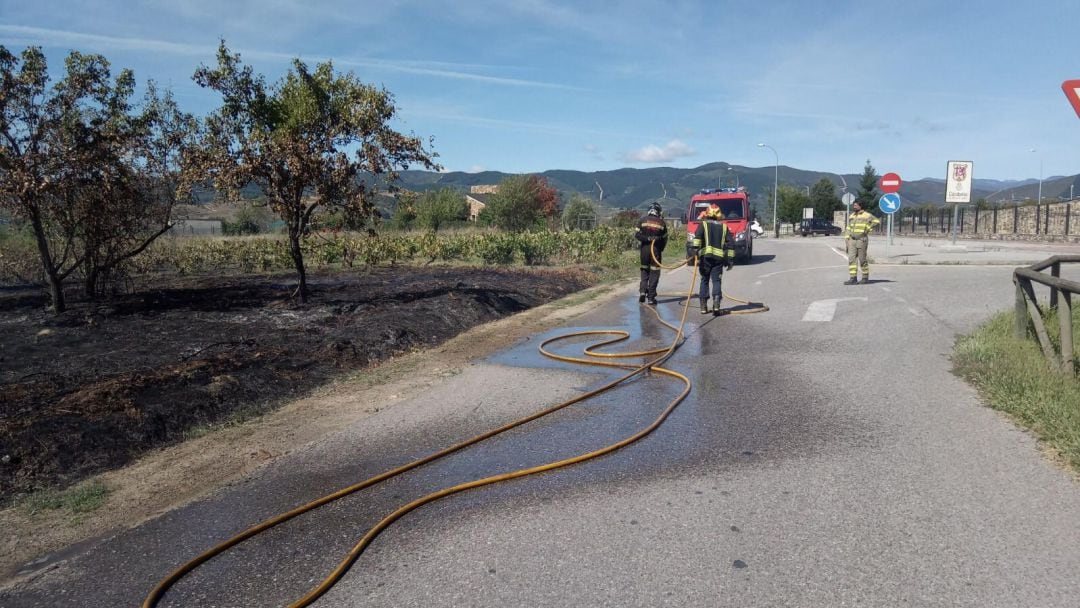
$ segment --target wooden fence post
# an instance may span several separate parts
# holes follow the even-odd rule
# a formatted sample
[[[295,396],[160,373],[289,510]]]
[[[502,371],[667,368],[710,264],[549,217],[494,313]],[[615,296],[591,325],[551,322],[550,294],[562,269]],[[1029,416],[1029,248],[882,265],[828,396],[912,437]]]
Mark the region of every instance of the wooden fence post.
[[[1071,374],[1074,373],[1074,364],[1072,334],[1071,293],[1063,290],[1061,299],[1062,305],[1058,313],[1060,325],[1060,333],[1062,360],[1062,370]]]
[[[1014,328],[1015,338],[1023,340],[1027,338],[1027,309],[1024,291],[1021,287],[1020,283],[1020,279],[1014,278],[1015,290],[1015,296],[1014,313],[1015,319]]]
[[[1059,364],[1057,357],[1047,331],[1043,317],[1042,311],[1038,305],[1036,295],[1031,280],[1022,277],[1021,284],[1025,292],[1025,303],[1037,337],[1044,355],[1049,363],[1056,366]]]
[[[1056,309],[1058,305],[1058,290],[1052,287],[1050,297],[1050,309]],[[1051,276],[1055,278],[1060,278],[1060,272],[1061,266],[1060,262],[1054,262],[1051,267]]]

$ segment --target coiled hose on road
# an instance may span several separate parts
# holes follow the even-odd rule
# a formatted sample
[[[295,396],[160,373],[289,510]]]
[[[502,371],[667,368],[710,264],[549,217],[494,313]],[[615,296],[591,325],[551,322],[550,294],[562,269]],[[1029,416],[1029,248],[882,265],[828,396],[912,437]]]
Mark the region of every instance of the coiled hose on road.
[[[559,361],[629,370],[622,376],[597,388],[533,414],[486,432],[434,453],[337,491],[266,520],[215,546],[182,565],[157,584],[143,601],[142,608],[154,608],[171,587],[189,573],[212,558],[269,529],[319,507],[512,429],[603,393],[646,371],[652,371],[684,382],[683,390],[664,408],[653,422],[638,432],[606,447],[558,461],[483,478],[441,489],[399,507],[377,523],[359,540],[338,565],[322,582],[291,604],[290,608],[308,607],[342,578],[376,536],[398,519],[416,508],[444,497],[467,490],[563,467],[611,453],[644,437],[659,427],[691,390],[691,382],[686,376],[676,371],[660,367],[685,340],[684,328],[697,277],[697,266],[695,262],[687,294],[676,294],[683,299],[683,309],[678,327],[664,321],[654,307],[649,307],[661,324],[675,331],[675,336],[669,346],[645,351],[606,353],[596,350],[630,339],[630,333],[622,330],[596,330],[573,332],[549,338],[540,344],[539,349],[543,355]],[[546,349],[550,344],[584,336],[609,336],[609,339],[588,346],[583,351],[589,358],[560,355]],[[734,314],[767,311],[766,306],[724,296],[752,308],[730,312]],[[639,365],[602,359],[654,357],[654,359]],[[659,263],[653,249],[653,258],[658,266],[671,270],[687,265],[687,260],[670,267]]]

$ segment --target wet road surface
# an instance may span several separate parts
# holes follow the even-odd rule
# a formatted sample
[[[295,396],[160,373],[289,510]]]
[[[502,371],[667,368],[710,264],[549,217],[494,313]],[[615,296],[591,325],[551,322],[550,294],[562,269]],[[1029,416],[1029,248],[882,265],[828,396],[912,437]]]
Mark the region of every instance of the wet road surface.
[[[876,266],[872,285],[843,286],[847,263],[830,248],[831,238],[757,242],[758,263],[738,266],[724,278],[726,292],[770,305],[768,313],[715,318],[691,311],[687,342],[666,366],[686,373],[695,384],[692,394],[657,432],[617,453],[562,470],[467,492],[420,508],[384,532],[319,606],[936,606],[1074,606],[1080,591],[1080,486],[1042,457],[1033,439],[981,405],[972,390],[947,371],[954,338],[1013,302],[1009,266]],[[568,327],[547,333],[464,369],[421,399],[391,407],[325,441],[277,461],[214,495],[97,544],[34,581],[0,595],[2,606],[137,606],[153,583],[189,557],[272,515],[612,379],[614,372],[548,361],[535,352],[542,338],[582,328],[627,328],[640,339],[617,349],[661,346],[672,335],[640,308],[629,291]],[[400,504],[453,483],[562,458],[610,444],[647,424],[682,387],[677,381],[651,374],[592,401],[578,405],[296,519],[207,564],[176,586],[162,606],[283,606],[315,585],[374,522]],[[824,300],[836,300],[830,320],[803,321],[811,306]],[[682,270],[662,278],[662,292],[684,292],[690,274]],[[661,313],[670,321],[679,317],[677,298],[661,298]],[[577,355],[579,348],[560,344],[558,351]]]

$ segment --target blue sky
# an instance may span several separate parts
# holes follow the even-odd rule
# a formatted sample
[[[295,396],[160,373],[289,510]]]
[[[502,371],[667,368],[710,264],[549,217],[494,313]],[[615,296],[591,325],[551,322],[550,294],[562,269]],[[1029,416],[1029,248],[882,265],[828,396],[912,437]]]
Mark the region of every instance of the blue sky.
[[[456,3],[398,0],[323,2],[316,0],[147,0],[125,2],[95,0],[0,0],[0,43],[15,51],[34,44],[44,48],[57,75],[69,49],[102,53],[117,67],[131,67],[141,83],[150,77],[173,90],[185,110],[201,114],[214,108],[219,99],[190,80],[199,63],[212,63],[219,38],[270,81],[279,78],[295,55],[311,63],[332,58],[336,67],[392,91],[400,111],[397,129],[433,139],[445,170],[527,172],[562,169],[589,171],[662,166],[691,167],[718,161],[748,166],[773,166],[774,153],[755,144],[765,142],[777,150],[781,164],[809,170],[858,173],[868,158],[880,173],[893,170],[906,179],[943,178],[947,160],[972,160],[975,178],[1021,179],[1053,175],[1080,174],[1080,121],[1060,89],[1063,80],[1080,78],[1080,4],[1077,0],[989,1],[823,2],[743,0],[602,3],[585,0],[464,0]]]

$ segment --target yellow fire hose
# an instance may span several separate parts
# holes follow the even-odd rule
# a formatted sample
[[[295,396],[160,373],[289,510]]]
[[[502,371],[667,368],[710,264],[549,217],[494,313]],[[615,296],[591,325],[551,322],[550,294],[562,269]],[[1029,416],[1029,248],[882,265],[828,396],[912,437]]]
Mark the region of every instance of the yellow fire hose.
[[[359,540],[338,565],[320,584],[289,606],[295,608],[309,606],[338,582],[378,534],[404,515],[425,504],[462,491],[563,467],[611,453],[642,438],[658,428],[674,409],[691,391],[691,382],[684,374],[658,366],[667,360],[685,340],[683,331],[697,276],[697,267],[695,263],[688,291],[684,296],[682,314],[678,327],[664,321],[654,307],[649,307],[660,323],[675,331],[676,335],[668,347],[643,351],[616,353],[600,353],[595,350],[629,339],[631,333],[621,330],[595,330],[574,332],[553,337],[542,342],[538,348],[543,355],[559,361],[629,370],[626,374],[597,388],[530,415],[332,493],[266,520],[215,546],[182,565],[157,584],[143,601],[142,608],[153,608],[173,585],[203,563],[256,535],[302,514],[413,469],[441,458],[509,430],[605,392],[648,370],[681,380],[685,387],[647,427],[615,443],[597,450],[554,462],[487,477],[459,484],[436,491],[399,507],[377,523]],[[584,336],[602,336],[614,337],[586,347],[584,354],[599,358],[636,358],[660,355],[640,365],[560,355],[547,350],[547,346],[556,342]],[[685,265],[687,261],[674,266],[661,266],[652,250],[653,260],[663,268],[675,269]],[[762,312],[768,308],[761,307],[738,312]]]
[[[732,296],[725,292],[722,292],[722,296],[727,299],[749,307],[749,308],[739,310],[731,309],[725,309],[724,314],[749,314],[768,311],[768,306],[763,303],[754,302],[740,299]],[[669,266],[663,264],[657,259],[654,242],[650,242],[650,251],[653,261],[659,267],[664,269],[673,270],[680,268],[688,264],[691,259],[688,258],[674,265]],[[694,281],[692,277],[691,283],[690,294],[686,297],[689,299],[693,298],[693,285]],[[658,295],[668,297],[681,297],[683,294],[664,294],[658,294]],[[695,275],[698,260],[695,256]]]

